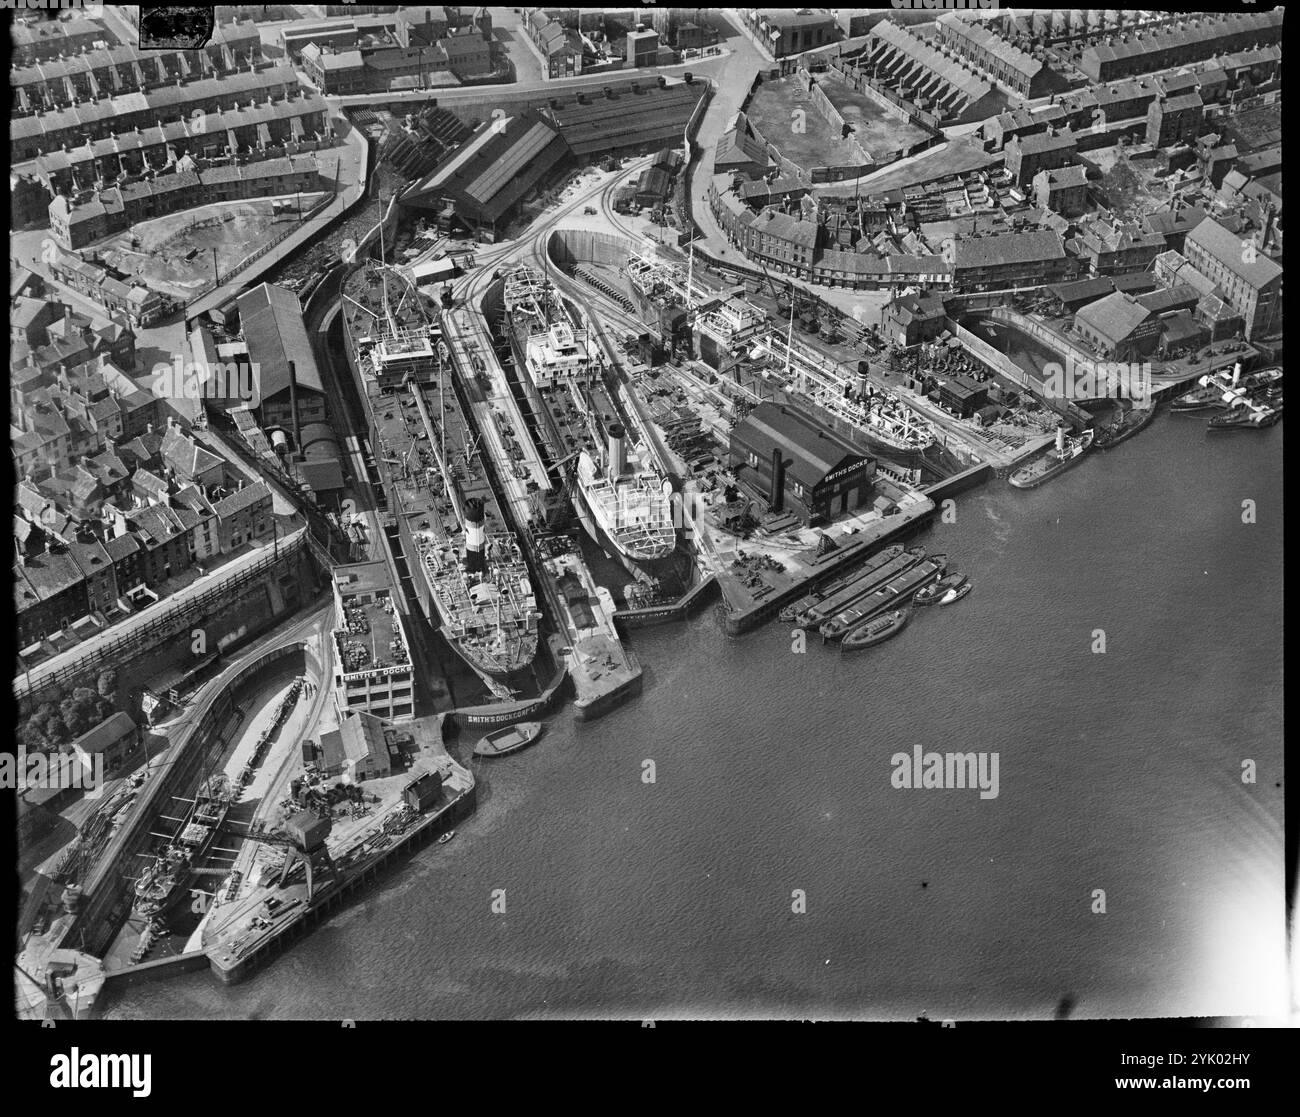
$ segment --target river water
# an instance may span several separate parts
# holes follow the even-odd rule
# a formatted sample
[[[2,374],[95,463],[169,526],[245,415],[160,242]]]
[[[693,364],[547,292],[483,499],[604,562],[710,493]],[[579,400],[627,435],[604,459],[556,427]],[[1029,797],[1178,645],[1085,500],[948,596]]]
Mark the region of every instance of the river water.
[[[851,658],[811,640],[803,653],[779,623],[731,640],[710,611],[682,625],[639,632],[632,643],[648,670],[642,697],[589,726],[561,711],[533,749],[479,766],[480,806],[452,843],[424,850],[244,984],[225,989],[204,972],[121,994],[106,1007],[108,1017],[354,1018],[659,1016],[1048,1018],[1068,1005],[1074,1017],[1263,1014],[1283,1009],[1282,694],[1282,428],[1211,436],[1200,418],[1162,414],[1144,433],[1030,493],[995,480],[958,498],[955,524],[936,523],[924,541],[970,575],[976,589],[956,607],[922,610],[896,640]],[[891,787],[892,754],[925,750],[998,753],[999,792]],[[1242,501],[1255,501],[1256,523],[1242,523]],[[494,912],[493,890],[504,890],[505,913]]]

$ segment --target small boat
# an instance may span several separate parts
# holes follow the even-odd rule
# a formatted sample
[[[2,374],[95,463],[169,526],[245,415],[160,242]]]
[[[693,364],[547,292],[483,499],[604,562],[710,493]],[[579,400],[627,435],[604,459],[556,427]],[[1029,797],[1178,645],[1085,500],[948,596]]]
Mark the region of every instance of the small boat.
[[[960,586],[949,590],[940,603],[942,605],[950,605],[960,600],[970,592],[973,588],[973,584],[969,582],[965,582]]]
[[[456,832],[454,829],[445,833],[437,839],[437,844],[445,844],[455,837]]]
[[[906,626],[911,615],[911,609],[904,608],[883,615],[868,622],[846,635],[841,643],[841,651],[853,651],[863,649],[885,641],[898,633]]]
[[[958,588],[967,581],[967,576],[959,572],[943,575],[938,581],[924,587],[916,593],[913,600],[916,605],[928,605],[938,603],[948,591]]]
[[[521,722],[487,734],[481,738],[473,750],[475,756],[500,756],[520,749],[535,741],[540,735],[543,729],[541,722]]]
[[[1207,424],[1207,429],[1211,431],[1219,431],[1239,429],[1259,429],[1273,425],[1281,418],[1281,407],[1258,406],[1246,404],[1232,408],[1210,419]]]

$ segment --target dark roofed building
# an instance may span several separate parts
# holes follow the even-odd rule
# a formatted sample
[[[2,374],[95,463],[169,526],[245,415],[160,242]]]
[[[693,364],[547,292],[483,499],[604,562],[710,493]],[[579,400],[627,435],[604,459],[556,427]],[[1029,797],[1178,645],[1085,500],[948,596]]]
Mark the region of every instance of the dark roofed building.
[[[112,772],[137,751],[141,742],[141,734],[135,722],[126,713],[118,711],[73,741],[72,748],[82,763],[89,770],[96,756],[102,756],[104,772]]]
[[[1216,54],[1276,43],[1281,39],[1283,19],[1282,8],[1267,11],[1195,16],[1190,12],[1188,23],[1163,27],[1145,34],[1136,34],[1126,40],[1094,44],[1083,51],[1078,64],[1080,70],[1095,83],[1213,58]]]
[[[1282,326],[1282,267],[1264,253],[1251,238],[1235,234],[1213,219],[1205,219],[1188,233],[1185,240],[1186,257],[1194,267],[1215,282],[1245,321],[1245,338],[1269,337]]]
[[[663,168],[652,166],[643,171],[638,181],[635,199],[638,205],[645,207],[659,207],[671,196],[673,188],[673,176]]]
[[[1074,276],[1078,266],[1065,252],[1061,238],[1049,229],[962,238],[945,242],[943,254],[952,267],[954,285],[971,289],[989,289],[1036,286],[1063,281]]]
[[[1005,164],[1015,183],[1020,186],[1028,185],[1040,171],[1064,167],[1076,161],[1077,142],[1072,132],[1054,134],[1049,131],[1015,136],[1005,147]]]
[[[1108,294],[1116,289],[1111,278],[1102,276],[1073,282],[1053,285],[1048,290],[1071,312]]]
[[[841,434],[827,428],[827,422],[794,405],[762,402],[731,430],[730,463],[738,480],[767,502],[772,511],[790,510],[806,523],[821,522],[871,504],[876,463],[873,456]]]
[[[1095,347],[1099,355],[1109,360],[1127,361],[1149,354],[1158,342],[1160,329],[1158,317],[1130,295],[1117,291],[1081,308],[1075,315],[1073,330]]]
[[[1148,109],[1146,139],[1154,147],[1165,147],[1181,143],[1189,143],[1195,140],[1199,134],[1204,120],[1204,103],[1196,89],[1186,93],[1161,97],[1153,101]]]
[[[894,298],[882,307],[882,331],[888,340],[907,347],[935,338],[946,328],[947,315],[943,300],[935,294],[904,294]]]
[[[718,140],[715,146],[714,172],[733,171],[755,177],[763,175],[774,165],[765,145],[752,134],[742,113],[737,120],[736,126],[724,133]]]
[[[988,404],[988,387],[959,376],[951,377],[940,383],[932,394],[940,405],[963,419],[971,417]]]
[[[580,94],[544,110],[555,122],[569,147],[577,157],[659,150],[667,144],[680,143],[686,124],[707,87],[704,82],[680,83],[661,87],[647,80],[617,89],[611,86],[612,97],[596,93]]]
[[[402,204],[441,212],[450,199],[461,221],[473,228],[491,230],[506,222],[526,193],[538,186],[568,152],[564,142],[553,123],[531,110],[500,120],[482,124],[475,133],[402,195]]]
[[[262,284],[239,295],[237,300],[242,328],[254,374],[254,399],[263,429],[278,427],[293,431],[295,424],[293,401],[296,396],[296,420],[298,424],[326,421],[323,385],[303,319],[301,305],[294,292],[266,283]],[[293,361],[295,384],[291,386],[289,363]]]
[[[26,647],[67,627],[87,614],[89,607],[88,590],[84,573],[67,547],[41,528],[32,525],[26,532],[25,540],[16,540],[13,598],[17,624],[19,647]]]

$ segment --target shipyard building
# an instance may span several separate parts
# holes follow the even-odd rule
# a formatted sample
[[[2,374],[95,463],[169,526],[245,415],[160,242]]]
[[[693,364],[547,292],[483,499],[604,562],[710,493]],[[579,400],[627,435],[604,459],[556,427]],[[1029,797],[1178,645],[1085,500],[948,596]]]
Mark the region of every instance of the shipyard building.
[[[772,512],[788,511],[809,525],[872,505],[876,460],[844,435],[827,428],[826,423],[805,410],[786,403],[764,402],[756,406],[730,433],[730,465],[739,483],[768,504]]]
[[[359,712],[394,721],[411,720],[414,715],[414,673],[403,623],[387,568],[381,561],[336,566],[332,573],[334,603],[338,626],[332,632],[335,647],[333,681],[336,704],[340,717]],[[369,754],[364,750],[348,753],[349,762]],[[373,774],[374,765],[363,760],[368,774]]]

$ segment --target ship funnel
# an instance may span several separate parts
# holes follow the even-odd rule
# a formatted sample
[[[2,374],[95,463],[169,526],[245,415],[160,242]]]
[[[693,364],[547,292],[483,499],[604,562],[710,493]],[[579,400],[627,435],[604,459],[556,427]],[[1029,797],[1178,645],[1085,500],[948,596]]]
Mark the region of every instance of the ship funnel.
[[[480,574],[486,571],[486,534],[484,528],[483,500],[476,498],[470,498],[465,501],[464,510],[465,549],[463,561],[467,573]]]
[[[1241,362],[1237,361],[1234,365],[1232,383],[1234,387],[1238,385],[1240,379],[1241,369]]]
[[[1064,425],[1058,425],[1056,432],[1056,451],[1059,455],[1064,452],[1065,444],[1065,430]]]
[[[607,468],[610,479],[618,479],[626,471],[626,459],[624,443],[625,430],[620,424],[614,423],[608,427]]]

